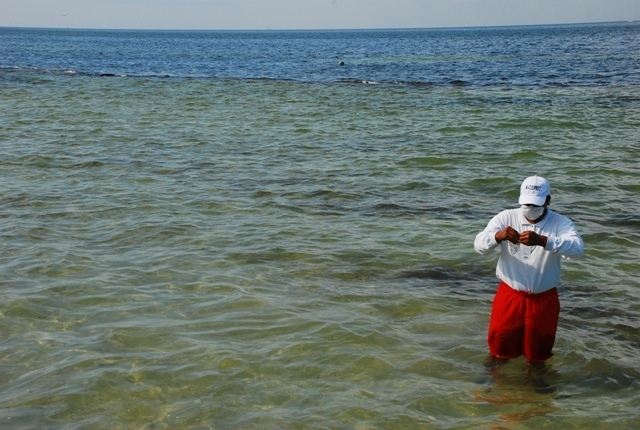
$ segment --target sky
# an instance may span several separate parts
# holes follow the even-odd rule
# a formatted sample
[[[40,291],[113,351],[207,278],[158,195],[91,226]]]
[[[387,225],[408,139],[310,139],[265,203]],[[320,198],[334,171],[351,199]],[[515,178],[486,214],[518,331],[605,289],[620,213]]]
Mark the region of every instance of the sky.
[[[425,28],[579,23],[640,20],[640,0],[0,0],[0,27],[90,28],[95,29],[181,29],[214,30],[344,29],[383,28]]]

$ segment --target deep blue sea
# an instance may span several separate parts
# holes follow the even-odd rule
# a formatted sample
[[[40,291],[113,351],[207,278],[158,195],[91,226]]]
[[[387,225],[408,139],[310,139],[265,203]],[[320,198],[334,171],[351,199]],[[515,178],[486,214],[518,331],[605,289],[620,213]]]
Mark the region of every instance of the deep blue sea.
[[[579,87],[640,85],[638,69],[639,23],[614,24],[421,30],[327,31],[139,31],[0,29],[2,39],[0,67],[5,70],[36,71],[57,74],[151,78],[173,78],[292,81],[299,83],[371,83],[416,86],[474,86],[510,89],[514,87]]]
[[[578,25],[485,28],[348,31],[129,31],[0,28],[0,428],[17,429],[637,429],[640,422],[640,22]],[[552,185],[552,209],[571,217],[586,242],[585,257],[563,264],[562,308],[554,355],[540,370],[519,359],[492,370],[485,368],[487,323],[494,291],[496,255],[484,257],[473,251],[473,239],[497,211],[516,206],[520,182],[532,173],[547,177]]]

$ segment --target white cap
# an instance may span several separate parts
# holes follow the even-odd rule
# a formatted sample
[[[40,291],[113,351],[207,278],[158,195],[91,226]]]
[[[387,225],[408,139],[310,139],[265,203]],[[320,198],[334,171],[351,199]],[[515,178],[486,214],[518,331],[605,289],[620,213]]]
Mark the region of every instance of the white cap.
[[[531,176],[524,180],[521,186],[519,204],[530,204],[538,206],[543,206],[547,198],[550,194],[550,184],[545,178],[538,176]]]

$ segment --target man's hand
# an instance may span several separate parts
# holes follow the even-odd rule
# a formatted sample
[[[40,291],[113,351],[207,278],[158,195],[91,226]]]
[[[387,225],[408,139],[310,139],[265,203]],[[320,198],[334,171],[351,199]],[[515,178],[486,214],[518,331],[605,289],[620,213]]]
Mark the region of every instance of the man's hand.
[[[533,231],[528,230],[523,232],[519,236],[519,243],[529,246],[538,246],[545,247],[547,242],[547,237],[545,236],[539,235]]]
[[[503,242],[501,241],[507,240],[512,243],[516,244],[520,243],[520,234],[516,230],[509,226],[500,231],[495,234],[495,238],[498,243]]]

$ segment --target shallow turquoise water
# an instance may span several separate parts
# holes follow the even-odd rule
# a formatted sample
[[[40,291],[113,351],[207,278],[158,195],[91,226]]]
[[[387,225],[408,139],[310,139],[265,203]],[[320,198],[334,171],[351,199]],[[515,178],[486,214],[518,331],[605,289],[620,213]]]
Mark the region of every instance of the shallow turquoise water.
[[[640,241],[639,192],[640,92],[636,87],[558,87],[518,88],[336,84],[262,80],[110,78],[4,71],[0,91],[0,234],[3,240],[0,261],[0,420],[11,428],[582,428],[633,428],[640,424],[639,306]],[[574,219],[586,242],[586,257],[564,265],[561,320],[554,356],[542,374],[533,372],[519,359],[491,373],[484,368],[486,327],[493,290],[495,259],[473,253],[473,237],[499,209],[515,206],[520,180],[536,172],[551,180],[554,208]],[[541,377],[551,389],[541,390],[534,382]]]

